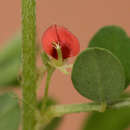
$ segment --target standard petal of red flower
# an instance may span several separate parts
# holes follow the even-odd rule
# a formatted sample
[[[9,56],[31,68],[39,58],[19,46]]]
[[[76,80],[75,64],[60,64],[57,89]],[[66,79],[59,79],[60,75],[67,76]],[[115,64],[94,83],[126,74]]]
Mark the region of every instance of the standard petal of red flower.
[[[58,55],[57,57],[57,52],[53,45],[52,46],[52,42],[56,42],[58,45],[58,42],[61,48],[63,59],[65,59],[69,57],[75,56],[79,53],[80,49],[80,47],[78,39],[70,32],[65,28],[60,26],[54,25],[52,25],[52,26],[48,28],[45,32],[42,37],[42,43],[44,51],[49,55],[50,55],[55,58],[57,59]]]

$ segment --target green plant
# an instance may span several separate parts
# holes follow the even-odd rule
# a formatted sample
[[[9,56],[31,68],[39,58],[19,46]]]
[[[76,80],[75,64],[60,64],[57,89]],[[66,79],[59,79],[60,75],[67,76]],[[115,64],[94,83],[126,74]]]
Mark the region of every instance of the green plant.
[[[67,64],[66,59],[77,55],[79,51],[79,42],[76,37],[65,28],[60,26],[56,25],[51,26],[43,35],[42,39],[43,49],[39,48],[41,55],[41,59],[43,63],[41,67],[37,69],[36,62],[37,62],[36,53],[37,49],[36,44],[36,16],[35,12],[36,6],[36,0],[22,0],[22,38],[16,35],[16,39],[11,41],[11,44],[3,50],[1,51],[0,56],[0,84],[2,92],[11,86],[18,86],[21,84],[22,93],[23,97],[19,100],[23,102],[21,107],[18,102],[18,98],[15,94],[11,93],[5,93],[0,96],[0,105],[1,109],[0,114],[0,129],[7,130],[17,130],[21,122],[22,130],[52,130],[56,129],[62,118],[66,114],[84,112],[90,112],[97,111],[92,114],[85,125],[81,130],[96,129],[91,125],[97,118],[98,123],[95,125],[101,129],[99,130],[104,129],[102,122],[105,124],[109,124],[109,120],[115,115],[119,116],[118,120],[115,116],[115,121],[110,129],[118,130],[122,130],[126,128],[130,123],[129,118],[130,96],[122,97],[123,92],[130,83],[130,42],[129,38],[123,29],[119,27],[115,26],[110,26],[104,27],[96,33],[96,34],[89,43],[89,47],[78,55],[73,65]],[[56,69],[58,69],[65,74],[68,74],[67,68],[72,68],[72,73],[71,77],[74,87],[80,94],[94,101],[90,103],[64,105],[60,105],[56,103],[52,99],[48,98],[48,91],[51,79],[52,76]],[[45,86],[44,95],[40,102],[40,104],[36,97],[37,95],[36,91],[38,87],[38,84],[43,77],[44,74],[47,74],[46,82]],[[124,122],[119,119],[123,118],[127,118]],[[117,124],[122,121],[120,128]],[[20,113],[22,113],[22,120],[20,114]],[[20,57],[22,54],[22,60]],[[97,125],[101,124],[100,127]],[[12,121],[12,116],[14,117]]]

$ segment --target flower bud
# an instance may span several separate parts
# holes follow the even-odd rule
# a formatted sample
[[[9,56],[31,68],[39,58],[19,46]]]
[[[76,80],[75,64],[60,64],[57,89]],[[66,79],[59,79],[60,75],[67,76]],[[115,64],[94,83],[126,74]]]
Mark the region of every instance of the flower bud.
[[[78,39],[70,32],[65,28],[61,26],[55,25],[53,25],[49,27],[44,33],[42,37],[42,43],[44,51],[49,55],[56,59],[58,59],[58,55],[57,50],[55,44],[59,45],[62,53],[62,58],[65,59],[70,57],[75,56],[79,53],[80,49],[80,47]]]

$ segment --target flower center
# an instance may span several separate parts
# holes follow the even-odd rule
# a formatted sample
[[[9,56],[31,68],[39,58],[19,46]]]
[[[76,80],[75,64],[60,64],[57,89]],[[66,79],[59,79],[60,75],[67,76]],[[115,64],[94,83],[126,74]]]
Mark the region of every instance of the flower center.
[[[69,57],[70,55],[70,48],[69,48],[66,46],[64,45],[66,44],[62,44],[56,43],[61,49],[62,54],[62,58],[65,59]],[[54,58],[58,59],[58,55],[57,51],[56,46],[57,45],[53,44],[52,55]]]

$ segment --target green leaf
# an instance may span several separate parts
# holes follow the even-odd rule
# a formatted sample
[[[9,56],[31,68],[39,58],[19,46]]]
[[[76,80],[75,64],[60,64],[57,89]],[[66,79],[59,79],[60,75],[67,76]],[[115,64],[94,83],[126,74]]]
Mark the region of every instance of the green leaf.
[[[18,58],[21,59],[21,44],[22,46],[21,41],[21,35],[19,34],[17,35],[7,43],[3,44],[5,45],[3,49],[2,47],[0,50],[0,68],[4,67],[5,65],[9,63],[14,59],[16,58],[17,60]]]
[[[49,58],[45,52],[43,51],[41,55],[43,65],[44,64],[49,70],[50,66],[48,63],[50,61]]]
[[[61,117],[57,117],[53,119],[43,130],[56,130],[57,128],[60,124],[63,118]],[[56,101],[54,99],[50,98],[48,98],[47,105],[47,107],[51,107],[49,106],[54,105],[56,104]],[[42,103],[41,101],[38,105],[40,106],[38,106],[39,108],[40,109],[42,104],[40,103]]]
[[[0,68],[0,87],[3,87],[1,88],[8,86],[15,86],[20,84],[19,80],[18,82],[19,78],[18,80],[18,76],[20,69],[20,59],[16,58],[18,59],[12,60],[12,62],[10,63],[5,65],[4,67]]]
[[[56,130],[60,123],[61,123],[62,119],[61,117],[57,117],[53,119],[44,129],[45,130]],[[51,107],[49,106],[54,105],[56,104],[56,101],[54,99],[50,98],[49,98],[47,102],[47,107]]]
[[[18,103],[18,101],[13,93],[5,93],[7,94],[0,95],[0,130],[18,130],[19,125],[20,121],[20,109]]]
[[[126,86],[125,84],[126,88],[130,83],[130,39],[127,35],[123,29],[117,26],[107,26],[102,28],[94,35],[94,36],[91,40],[89,44],[89,47],[98,47],[105,48],[112,52],[114,55],[118,57],[122,64],[124,68],[125,72],[126,80]]]
[[[122,108],[118,110],[108,110],[103,113],[95,112],[93,112],[91,116],[90,116],[88,120],[86,120],[86,123],[83,129],[84,130],[123,130],[129,126],[130,124],[130,109],[128,108]]]
[[[116,100],[119,97],[123,90],[124,89],[125,81],[124,71],[122,66],[120,62],[116,57],[112,55],[112,53],[105,49],[97,48],[88,48],[79,55],[76,60],[73,67],[72,74],[72,81],[76,90],[82,95],[88,98],[98,102],[105,102],[109,103]]]
[[[46,127],[47,128],[42,129],[45,130],[57,130],[57,128],[61,122],[62,118],[57,117],[53,119]]]
[[[104,112],[105,113],[93,112],[85,119],[82,130],[123,130],[127,128],[130,124],[130,108],[128,107],[124,107],[119,109],[113,110],[111,110],[109,109]],[[126,93],[122,95],[121,96],[122,99],[130,96],[130,94],[128,93]]]
[[[19,71],[21,62],[21,37],[22,36],[18,35],[16,36],[11,40],[7,43],[5,44],[7,45],[3,48],[1,48],[0,55],[0,87],[10,86],[14,86],[19,85],[18,76]]]

